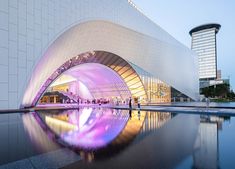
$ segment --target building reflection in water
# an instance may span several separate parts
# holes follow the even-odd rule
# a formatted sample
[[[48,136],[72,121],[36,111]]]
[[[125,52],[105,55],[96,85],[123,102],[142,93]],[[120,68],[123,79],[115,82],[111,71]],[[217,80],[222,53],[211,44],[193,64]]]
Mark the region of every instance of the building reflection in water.
[[[53,138],[52,141],[56,141],[60,144],[68,146],[68,145],[78,150],[81,156],[89,161],[95,158],[94,149],[96,152],[96,156],[102,156],[106,150],[110,151],[110,146],[115,148],[114,154],[118,152],[131,142],[132,142],[137,135],[142,136],[148,132],[153,131],[162,126],[165,122],[171,118],[171,113],[157,113],[130,111],[126,110],[98,109],[85,108],[78,110],[68,110],[64,112],[53,111],[47,112],[39,112],[31,114],[25,114],[24,119],[25,129],[29,132],[30,136],[35,143],[41,147],[46,146],[45,141],[49,138]],[[97,151],[99,148],[102,151]],[[49,137],[46,139],[45,136]]]
[[[129,122],[119,136],[112,142],[111,147],[109,145],[106,150],[101,150],[101,152],[96,152],[92,154],[95,159],[99,158],[103,154],[109,155],[108,158],[106,155],[106,160],[102,160],[97,162],[96,160],[89,164],[89,167],[88,167],[86,163],[82,162],[78,164],[74,164],[74,168],[77,167],[86,168],[110,168],[111,165],[113,169],[120,168],[133,168],[137,169],[146,168],[174,168],[181,162],[189,156],[193,154],[194,149],[193,149],[196,137],[197,137],[199,122],[199,116],[191,115],[185,115],[181,114],[176,116],[172,119],[170,118],[172,117],[170,113],[160,113],[150,112],[148,117],[147,115],[148,113],[147,111],[144,119],[143,126],[146,125],[145,132],[142,130],[144,127],[139,131],[137,135],[131,137],[132,134],[127,133],[135,133],[133,127],[137,127]],[[115,151],[120,147],[124,148],[123,147],[123,143],[127,140],[129,140],[124,146],[130,143],[128,147],[123,151],[117,155],[111,157],[110,152]],[[132,119],[138,121],[138,112],[134,111],[132,113]],[[140,112],[140,120],[142,115],[143,112]],[[153,114],[160,114],[158,115],[151,115]],[[118,142],[119,140],[121,144]],[[164,122],[160,121],[163,120]],[[152,123],[159,123],[155,124]]]
[[[126,165],[120,165],[128,163],[127,167],[136,168],[140,168],[144,166],[146,168],[173,168],[177,166],[180,168],[181,162],[192,156],[191,168],[196,169],[216,169],[220,168],[219,163],[219,130],[222,130],[222,124],[226,118],[214,116],[185,115],[181,114],[176,115],[171,113],[151,112],[120,110],[83,108],[79,110],[69,110],[62,112],[56,111],[31,113],[22,115],[23,122],[24,126],[30,137],[30,140],[36,145],[38,150],[42,152],[46,152],[54,149],[58,149],[61,146],[71,147],[86,161],[92,162],[90,166],[98,165],[109,168],[114,163],[120,164],[118,167],[126,168]],[[96,161],[103,158],[110,159],[97,163]]]
[[[223,117],[211,116],[204,115],[206,116],[202,116],[201,115],[198,135],[195,144],[195,148],[193,156],[193,167],[191,168],[200,169],[219,169],[219,138],[219,130],[222,130],[222,124],[224,120],[225,119]]]
[[[161,112],[157,113],[147,112],[146,114],[146,118],[141,132],[143,133],[151,131],[155,131],[156,130],[162,126],[169,120],[172,118],[172,114],[170,113],[165,112],[163,113],[159,113]]]
[[[46,152],[58,149],[60,147],[57,143],[52,141],[54,138],[53,136],[48,134],[44,129],[45,129],[45,127],[41,125],[38,121],[37,117],[33,114],[23,114],[22,117],[24,127],[28,134],[31,141],[32,142],[33,142],[39,152]]]
[[[58,145],[69,145],[86,161],[92,162],[92,165],[100,165],[108,167],[114,162],[121,163],[127,160],[131,161],[135,159],[135,163],[129,165],[129,167],[137,168],[143,166],[144,163],[147,168],[161,167],[164,168],[173,168],[192,155],[192,168],[197,169],[219,169],[219,142],[218,137],[224,118],[213,116],[186,115],[180,114],[175,116],[171,113],[150,112],[106,109],[92,109],[86,108],[78,110],[70,110],[63,112],[41,112],[23,115],[23,119],[24,125],[30,136],[31,140],[35,142],[40,149],[45,149],[53,147],[58,147]],[[94,162],[102,158],[109,158],[105,162],[99,163]]]

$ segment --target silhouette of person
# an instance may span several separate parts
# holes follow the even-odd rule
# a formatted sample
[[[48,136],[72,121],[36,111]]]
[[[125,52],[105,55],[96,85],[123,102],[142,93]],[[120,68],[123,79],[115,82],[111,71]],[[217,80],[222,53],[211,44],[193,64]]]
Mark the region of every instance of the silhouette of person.
[[[207,109],[209,106],[210,102],[209,98],[206,98],[206,103]]]
[[[138,110],[138,120],[140,120],[140,110]]]
[[[138,109],[140,109],[140,98],[138,98]]]
[[[208,111],[210,104],[210,102],[209,98],[206,98],[206,110]]]
[[[130,96],[129,103],[129,108],[132,109],[132,100]]]
[[[129,110],[129,119],[133,118],[132,117],[132,110]]]

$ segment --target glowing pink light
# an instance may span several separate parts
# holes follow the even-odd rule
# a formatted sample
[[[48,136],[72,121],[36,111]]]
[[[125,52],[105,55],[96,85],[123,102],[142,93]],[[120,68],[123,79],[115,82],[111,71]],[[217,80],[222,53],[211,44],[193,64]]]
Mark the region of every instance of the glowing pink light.
[[[97,99],[104,98],[121,97],[121,94],[119,92],[118,87],[115,91],[110,89],[112,91],[108,92],[103,91],[109,88],[106,86],[105,88],[102,86],[108,85],[112,88],[116,86],[121,85],[123,90],[130,94],[126,97],[128,98],[131,95],[129,90],[127,86],[121,77],[113,70],[101,64],[95,63],[84,63],[76,66],[77,63],[72,64],[68,61],[64,64],[53,73],[50,78],[49,77],[40,89],[33,101],[32,106],[34,106],[42,95],[53,81],[61,75],[65,74],[71,76],[76,79],[77,79],[77,83],[71,84],[71,91],[76,94],[77,92],[81,98],[89,99],[93,99],[94,98],[90,90],[91,89],[95,89],[99,90],[99,93],[96,93]]]
[[[122,117],[124,116],[117,116],[113,114],[111,110],[106,110],[101,116],[97,117],[95,112],[92,112],[89,117],[89,119],[88,120],[86,115],[80,114],[81,116],[78,118],[83,119],[84,117],[84,121],[80,123],[84,125],[83,126],[79,128],[79,130],[69,132],[61,134],[61,139],[73,146],[75,146],[85,148],[92,148],[94,149],[102,147],[106,145],[114,139],[122,130],[126,123],[128,119],[128,116]],[[87,111],[89,110],[85,110],[85,112]]]

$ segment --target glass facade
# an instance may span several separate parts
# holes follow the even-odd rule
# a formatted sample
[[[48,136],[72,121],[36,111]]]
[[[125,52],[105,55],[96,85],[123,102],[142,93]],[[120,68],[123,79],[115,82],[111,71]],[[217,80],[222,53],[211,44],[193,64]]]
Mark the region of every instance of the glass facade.
[[[216,79],[217,75],[217,62],[216,43],[216,35],[220,27],[220,25],[216,24],[207,24],[209,25],[204,25],[197,27],[190,31],[190,33],[192,37],[192,50],[196,52],[198,54],[199,66],[199,79],[201,80],[212,79]]]
[[[157,78],[153,76],[149,73],[145,71],[139,67],[133,64],[131,64],[132,66],[136,71],[139,75],[145,88],[147,95],[146,102],[151,103],[162,103],[171,102],[171,87]]]
[[[99,51],[95,51],[82,54],[71,59],[65,63],[59,68],[51,76],[42,88],[40,96],[44,93],[52,90],[53,92],[58,91],[69,97],[76,97],[75,102],[79,99],[99,99],[101,98],[112,102],[116,99],[122,103],[127,103],[130,96],[133,98],[133,103],[137,103],[138,99],[142,104],[156,103],[171,102],[171,87],[142,69],[135,65],[126,61],[120,57],[114,54],[106,52]],[[77,92],[72,92],[70,88],[79,88],[78,84],[73,85],[77,81],[83,83],[86,87],[89,92],[91,97],[88,97],[84,95],[80,95],[81,90]],[[59,82],[62,75],[71,76],[73,80],[72,80],[67,83],[63,84]],[[53,85],[56,83],[58,85]]]
[[[215,35],[216,33],[216,29],[214,28],[210,28],[212,29],[203,30],[192,34],[192,50],[193,50],[198,54],[199,60],[199,78],[202,79],[207,79],[216,78],[217,67],[216,58],[216,39]]]

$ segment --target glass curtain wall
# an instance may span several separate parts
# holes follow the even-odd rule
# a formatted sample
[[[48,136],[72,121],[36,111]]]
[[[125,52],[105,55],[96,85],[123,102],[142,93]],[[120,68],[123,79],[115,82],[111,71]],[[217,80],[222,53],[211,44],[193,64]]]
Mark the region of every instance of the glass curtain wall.
[[[139,100],[142,104],[167,103],[171,102],[171,87],[149,73],[145,71],[141,68],[129,62],[114,54],[108,52],[100,51],[92,51],[76,56],[69,60],[65,63],[53,73],[51,77],[46,81],[38,95],[35,99],[35,103],[40,96],[42,96],[45,91],[50,88],[50,86],[54,80],[58,78],[62,74],[72,75],[71,76],[76,79],[76,76],[80,77],[80,81],[84,83],[89,91],[95,99],[105,98],[106,96],[110,98],[120,96],[120,102],[128,102],[130,95],[133,99],[133,103],[136,104]],[[103,65],[107,68],[109,68],[115,72],[115,76],[108,75],[109,71],[104,69],[92,67],[94,70],[91,71],[89,66],[83,69],[79,70],[76,66],[85,64],[89,64],[87,63]],[[95,79],[97,75],[103,76],[98,79],[101,79],[105,78],[109,81],[106,83],[101,83]],[[120,83],[114,78],[117,75],[124,82]],[[111,76],[115,80],[110,80]],[[96,73],[96,76],[93,74]],[[107,74],[107,77],[104,75]]]
[[[167,103],[171,102],[171,87],[157,78],[154,77],[149,73],[145,71],[139,67],[133,64],[130,65],[135,69],[137,73],[140,77],[146,92],[147,96],[145,99],[144,97],[142,103],[150,103],[148,104],[155,103]]]

